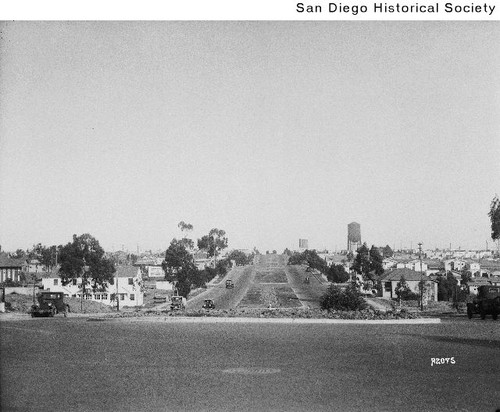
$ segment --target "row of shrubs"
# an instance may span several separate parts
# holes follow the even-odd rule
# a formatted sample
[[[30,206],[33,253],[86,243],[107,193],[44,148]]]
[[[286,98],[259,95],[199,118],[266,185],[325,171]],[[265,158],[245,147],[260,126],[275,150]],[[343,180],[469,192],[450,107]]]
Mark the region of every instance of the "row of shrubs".
[[[406,309],[384,312],[368,309],[353,311],[329,311],[318,309],[300,309],[294,308],[280,309],[241,309],[219,310],[197,310],[175,311],[158,311],[152,310],[148,311],[126,312],[106,315],[107,318],[153,317],[200,317],[251,318],[280,318],[303,319],[343,319],[350,320],[354,319],[365,320],[411,319],[418,318],[418,314],[406,311]]]

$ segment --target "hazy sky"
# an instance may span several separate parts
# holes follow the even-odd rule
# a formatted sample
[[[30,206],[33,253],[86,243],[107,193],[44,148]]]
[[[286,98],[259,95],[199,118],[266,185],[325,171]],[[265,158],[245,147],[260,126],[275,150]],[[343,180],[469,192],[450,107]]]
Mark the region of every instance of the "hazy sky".
[[[48,245],[69,243],[73,234],[92,233],[106,249],[165,249],[173,237],[179,237],[178,223],[182,220],[194,225],[193,239],[215,227],[226,230],[231,248],[285,249],[298,247],[298,238],[308,238],[310,248],[345,249],[348,222],[360,222],[362,240],[377,245],[440,247],[484,248],[490,239],[489,203],[500,190],[500,22],[215,22],[0,22],[0,244],[3,250],[26,249],[39,242]]]

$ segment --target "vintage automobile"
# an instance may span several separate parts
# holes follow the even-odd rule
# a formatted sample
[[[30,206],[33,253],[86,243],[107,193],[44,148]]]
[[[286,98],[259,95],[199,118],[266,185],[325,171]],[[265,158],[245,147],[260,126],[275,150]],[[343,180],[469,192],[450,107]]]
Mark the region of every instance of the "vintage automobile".
[[[172,296],[171,298],[171,302],[170,306],[171,310],[181,310],[185,309],[186,305],[186,298],[182,296]]]
[[[205,299],[202,308],[205,309],[215,309],[215,305],[213,301],[214,300],[209,299]]]
[[[467,303],[467,314],[470,320],[474,314],[480,314],[481,319],[485,319],[486,315],[491,314],[493,319],[496,320],[500,311],[500,286],[487,285],[483,285],[478,288],[478,294],[476,298],[471,302]]]
[[[226,280],[225,287],[228,288],[234,288],[234,284],[232,280],[231,279],[227,279],[229,280]]]
[[[56,314],[63,313],[65,318],[70,311],[69,305],[64,302],[64,292],[40,292],[37,296],[37,302],[32,305],[30,312],[32,317],[52,317]]]

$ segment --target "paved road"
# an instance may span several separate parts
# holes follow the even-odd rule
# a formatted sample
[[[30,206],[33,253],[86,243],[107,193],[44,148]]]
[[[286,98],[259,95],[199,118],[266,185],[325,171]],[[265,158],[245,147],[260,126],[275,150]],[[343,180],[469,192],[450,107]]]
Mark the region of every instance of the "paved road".
[[[220,283],[208,288],[207,291],[191,299],[187,303],[187,309],[201,309],[204,299],[210,299],[214,300],[217,309],[226,309],[235,308],[244,296],[252,282],[253,278],[255,275],[253,266],[247,266],[243,267],[237,267],[232,270],[224,277]],[[231,279],[234,284],[235,288],[225,288],[225,282],[227,279]]]
[[[91,322],[81,318],[37,318],[20,321],[0,322],[0,367],[1,375],[0,410],[5,411],[278,411],[493,411],[500,406],[500,330],[498,322],[461,319],[434,325],[392,325],[234,324],[110,321]],[[431,366],[431,358],[454,358],[455,364]]]
[[[328,286],[320,277],[314,276],[309,272],[306,272],[304,267],[294,265],[292,266],[286,266],[286,272],[290,284],[295,293],[304,306],[308,306],[312,308],[319,308],[321,296],[325,293]],[[309,283],[304,283],[305,277],[309,277]]]
[[[217,309],[225,309],[236,308],[250,288],[256,284],[256,273],[268,273],[283,270],[286,274],[287,282],[303,305],[313,308],[319,308],[319,302],[321,297],[325,292],[328,286],[322,279],[311,274],[305,272],[305,268],[301,266],[286,266],[286,256],[275,254],[270,254],[266,255],[257,255],[253,265],[233,269],[218,285],[211,287],[205,292],[188,301],[187,305],[187,309],[198,309],[202,307],[204,299],[210,299],[214,300]],[[235,285],[235,289],[225,289],[225,280],[231,278]],[[304,280],[307,275],[310,279],[310,283],[306,284]]]

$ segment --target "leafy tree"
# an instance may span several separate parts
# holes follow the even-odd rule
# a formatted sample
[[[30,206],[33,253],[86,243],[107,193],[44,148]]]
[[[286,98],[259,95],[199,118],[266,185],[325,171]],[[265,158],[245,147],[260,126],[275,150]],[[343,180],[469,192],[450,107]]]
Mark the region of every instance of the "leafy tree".
[[[209,257],[217,257],[223,249],[227,248],[228,244],[228,240],[225,236],[226,234],[224,230],[214,228],[210,230],[209,235],[205,235],[200,239],[197,240],[198,248],[206,251]]]
[[[419,297],[413,292],[412,292],[408,285],[404,276],[401,276],[400,280],[397,284],[395,290],[395,292],[397,296],[399,301],[404,300],[415,300]]]
[[[165,279],[171,282],[179,281],[179,276],[185,275],[186,276],[192,268],[195,268],[194,259],[191,253],[186,249],[186,245],[182,240],[178,240],[174,238],[171,242],[165,254],[165,258],[162,263],[162,267],[165,272]],[[184,270],[181,275],[181,270]]]
[[[178,294],[187,298],[192,286],[201,287],[205,284],[205,274],[198,270],[195,265],[193,255],[187,250],[185,241],[181,240],[173,239],[165,253],[165,258],[162,264],[162,267],[165,272],[165,279],[175,284]]]
[[[304,253],[305,259],[310,268],[315,269],[319,271],[324,274],[326,273],[328,267],[326,261],[320,257],[319,256],[315,250],[306,250],[302,253]]]
[[[305,260],[305,258],[303,254],[301,253],[295,252],[289,257],[288,264],[289,265],[298,265],[302,264]]]
[[[382,256],[381,256],[378,248],[374,246],[372,246],[370,250],[370,272],[374,272],[374,273],[379,276],[384,273],[383,264],[383,260]]]
[[[130,254],[129,257],[129,259],[132,265],[133,265],[137,262],[138,258],[139,257],[135,254]]]
[[[352,269],[356,272],[363,275],[364,278],[367,278],[375,282],[378,280],[372,275],[374,274],[379,276],[384,272],[382,262],[382,258],[378,249],[374,246],[369,250],[365,242],[358,250],[352,266]]]
[[[84,294],[87,285],[90,285],[93,290],[100,288],[104,288],[111,281],[116,270],[112,261],[105,256],[104,250],[100,245],[97,239],[89,234],[84,234],[80,236],[73,235],[73,241],[61,247],[60,254],[60,264],[59,275],[64,286],[74,279],[82,277],[82,290]]]
[[[497,242],[499,251],[500,251],[500,199],[496,195],[492,201],[490,205],[490,210],[488,214],[490,218],[491,224],[491,238]]]
[[[391,249],[389,245],[386,245],[383,250],[383,257],[385,258],[392,257],[394,253],[392,249]]]
[[[292,256],[293,253],[287,248],[285,248],[283,252],[283,255],[290,256]]]
[[[35,259],[36,259],[40,260],[42,253],[43,249],[45,249],[45,245],[44,247],[41,243],[39,243],[35,245],[34,244],[32,248],[27,251],[27,257],[32,260]]]
[[[185,221],[180,221],[182,222],[179,222],[178,226],[184,233],[184,231],[189,232],[193,230],[193,225],[188,223],[183,222]]]
[[[327,278],[330,282],[337,283],[344,283],[348,281],[350,276],[349,275],[345,269],[343,265],[333,265],[328,268],[328,269],[326,273]]]
[[[235,261],[237,266],[242,266],[250,264],[253,260],[253,254],[252,254],[248,256],[243,252],[238,250],[234,250],[229,253],[229,254],[227,258],[229,260],[233,260]]]
[[[466,270],[462,270],[461,275],[460,285],[466,285],[471,281],[472,277],[472,273],[469,271],[465,269]]]
[[[355,256],[352,268],[355,272],[362,275],[367,276],[371,268],[370,256],[370,252],[365,242],[363,245],[359,247],[357,251],[357,255]]]
[[[336,285],[331,285],[321,299],[320,303],[321,309],[330,311],[335,310],[347,311],[362,310],[367,306],[362,296],[357,288],[354,284],[350,284],[347,288],[343,289]]]
[[[491,224],[491,237],[494,241],[500,238],[500,199],[496,195],[492,201],[490,205],[490,210],[488,214],[490,218]]]
[[[183,234],[183,236],[181,240],[184,244],[185,246],[188,250],[192,250],[194,248],[194,244],[193,240],[187,237],[187,234],[191,232],[193,229],[193,225],[188,223],[183,222],[185,221],[180,221],[182,222],[179,222],[178,226]]]
[[[39,243],[33,246],[33,248],[28,251],[28,257],[31,259],[36,259],[44,266],[49,270],[56,266],[56,262],[57,256],[60,252],[62,246],[54,246],[47,247]]]
[[[15,252],[13,257],[18,258],[28,257],[27,256],[27,255],[25,251],[21,249],[17,249],[16,252]]]
[[[289,258],[288,263],[290,265],[299,265],[304,263],[308,265],[311,269],[315,269],[319,271],[324,274],[326,274],[328,267],[326,261],[320,257],[315,250],[306,250],[301,253],[296,252]]]

